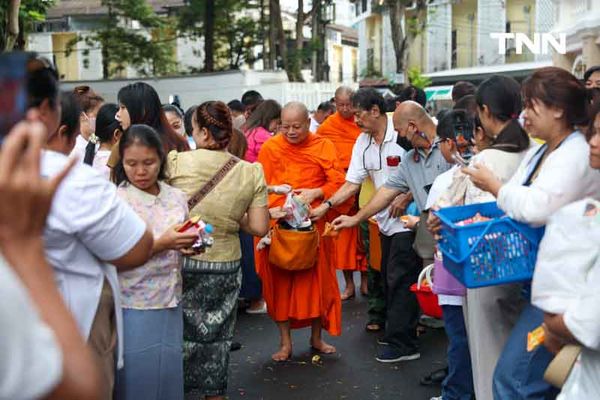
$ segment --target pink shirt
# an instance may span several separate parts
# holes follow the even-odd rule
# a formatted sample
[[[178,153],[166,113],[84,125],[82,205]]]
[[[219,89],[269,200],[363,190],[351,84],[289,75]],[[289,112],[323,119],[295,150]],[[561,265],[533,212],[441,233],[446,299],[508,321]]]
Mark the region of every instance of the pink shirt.
[[[257,161],[258,155],[260,150],[262,146],[266,141],[272,137],[272,135],[269,131],[264,128],[259,126],[260,127],[255,128],[244,133],[248,143],[248,149],[245,155],[244,159],[249,162],[253,163]]]

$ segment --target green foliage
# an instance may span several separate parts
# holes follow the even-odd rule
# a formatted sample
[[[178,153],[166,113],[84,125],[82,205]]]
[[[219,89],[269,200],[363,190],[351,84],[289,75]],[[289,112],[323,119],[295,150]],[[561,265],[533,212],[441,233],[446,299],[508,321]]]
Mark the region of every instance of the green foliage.
[[[47,10],[55,4],[55,0],[21,0],[21,4],[19,10],[19,27],[22,37],[26,37],[27,34],[33,30],[35,22],[41,22],[45,20]],[[7,38],[7,24],[9,4],[9,0],[0,0],[0,49],[4,49]],[[18,47],[22,47],[25,41],[21,40],[17,45]]]
[[[215,12],[214,25],[214,41],[215,69],[219,70],[230,69],[238,69],[245,62],[251,63],[256,61],[252,50],[260,41],[260,22],[248,16],[246,12],[258,9],[258,3],[254,1],[234,0],[215,0],[214,5]],[[203,37],[204,33],[205,9],[205,0],[190,0],[187,6],[180,11],[178,27],[181,33],[194,37]],[[201,68],[194,68],[196,72]]]
[[[108,8],[108,15],[99,19],[97,29],[93,30],[91,34],[81,36],[70,43],[69,50],[73,47],[77,41],[83,41],[90,47],[100,48],[102,52],[103,74],[105,79],[118,75],[129,66],[133,67],[139,74],[146,76],[152,75],[161,76],[176,72],[176,63],[174,57],[174,47],[176,36],[170,27],[174,22],[157,16],[145,0],[102,0],[102,4]],[[139,21],[140,29],[134,29],[126,24],[131,20]],[[89,64],[87,57],[84,53],[84,64]]]
[[[431,79],[422,75],[420,69],[416,67],[408,69],[408,77],[410,84],[421,89],[428,87],[432,83]]]

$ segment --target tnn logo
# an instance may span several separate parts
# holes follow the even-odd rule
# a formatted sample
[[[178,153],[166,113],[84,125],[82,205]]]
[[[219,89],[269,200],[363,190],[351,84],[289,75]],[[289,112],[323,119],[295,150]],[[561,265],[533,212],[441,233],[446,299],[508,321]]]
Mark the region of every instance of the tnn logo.
[[[490,37],[493,39],[498,39],[499,50],[497,54],[506,54],[506,40],[513,39],[515,43],[516,54],[523,54],[523,46],[527,47],[532,53],[537,55],[542,54],[549,54],[549,46],[552,46],[557,53],[562,54],[566,54],[566,33],[562,33],[558,34],[558,39],[551,33],[534,33],[533,38],[533,42],[525,33],[490,33]]]

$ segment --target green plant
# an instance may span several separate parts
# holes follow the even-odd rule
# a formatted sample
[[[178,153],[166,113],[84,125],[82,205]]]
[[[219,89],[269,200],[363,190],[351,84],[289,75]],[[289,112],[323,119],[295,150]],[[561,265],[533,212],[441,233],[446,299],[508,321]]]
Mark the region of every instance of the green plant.
[[[422,75],[420,69],[416,67],[408,69],[408,79],[410,84],[418,88],[423,89],[432,84],[431,79],[427,77]]]

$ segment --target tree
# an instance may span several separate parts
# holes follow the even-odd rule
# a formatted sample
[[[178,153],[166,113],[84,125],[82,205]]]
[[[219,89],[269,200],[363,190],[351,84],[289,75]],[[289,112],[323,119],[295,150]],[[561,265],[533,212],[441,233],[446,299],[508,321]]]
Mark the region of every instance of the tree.
[[[385,0],[383,5],[389,9],[392,40],[394,48],[396,67],[396,74],[407,74],[406,68],[408,60],[409,49],[417,36],[425,30],[426,22],[427,0]],[[414,15],[407,17],[407,6],[415,5]],[[403,19],[405,22],[406,32],[402,26]]]
[[[107,7],[107,15],[98,19],[98,28],[93,30],[91,34],[80,36],[70,43],[68,47],[67,55],[78,41],[84,41],[90,48],[100,48],[102,56],[103,79],[109,79],[123,71],[129,66],[133,67],[142,75],[165,75],[175,72],[176,64],[173,55],[173,42],[176,38],[175,32],[170,31],[168,22],[155,14],[152,8],[147,4],[146,0],[102,0],[102,5]],[[140,29],[133,29],[125,24],[129,21],[137,21]],[[82,54],[86,56],[90,53],[86,51]]]
[[[253,49],[260,39],[260,28],[258,23],[252,18],[246,12],[260,8],[260,4],[254,1],[232,0],[190,0],[188,4],[181,12],[179,16],[179,28],[181,34],[193,37],[202,37],[204,41],[204,49],[205,57],[203,71],[212,71],[222,69],[238,69],[243,62],[255,62]]]
[[[4,0],[0,2],[0,51],[23,50],[25,47],[25,40],[26,34],[32,30],[36,22],[44,21],[47,10],[54,5],[55,0]]]

